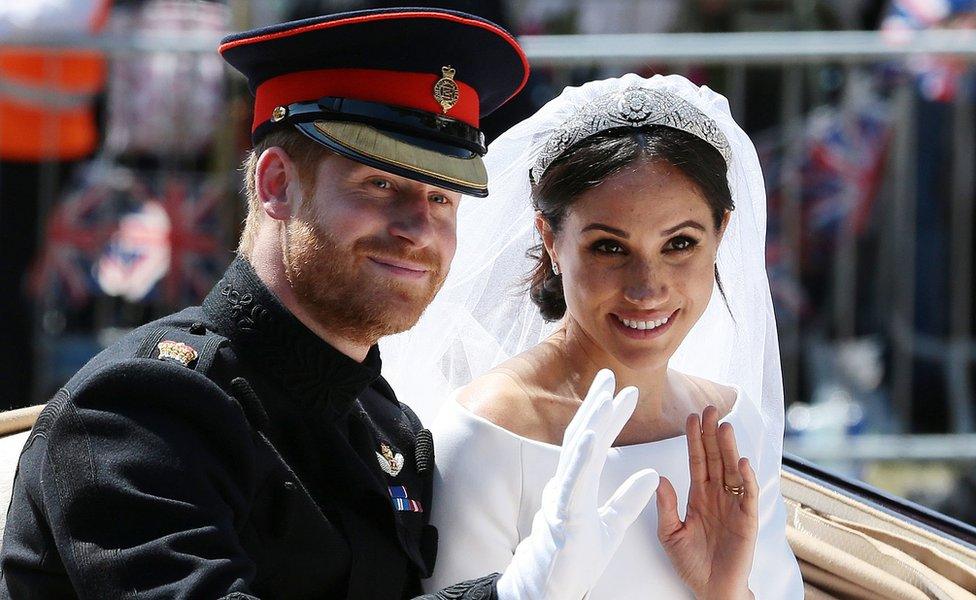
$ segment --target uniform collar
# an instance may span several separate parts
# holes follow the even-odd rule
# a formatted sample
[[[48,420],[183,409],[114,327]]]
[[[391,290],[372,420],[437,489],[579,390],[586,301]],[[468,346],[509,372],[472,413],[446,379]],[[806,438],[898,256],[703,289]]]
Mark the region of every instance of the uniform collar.
[[[244,258],[236,258],[204,301],[203,308],[216,324],[220,333],[230,339],[238,353],[253,362],[254,370],[276,378],[296,400],[309,405],[322,401],[352,401],[380,376],[381,364],[378,346],[373,346],[361,364],[324,341],[299,321],[261,281],[251,265]]]

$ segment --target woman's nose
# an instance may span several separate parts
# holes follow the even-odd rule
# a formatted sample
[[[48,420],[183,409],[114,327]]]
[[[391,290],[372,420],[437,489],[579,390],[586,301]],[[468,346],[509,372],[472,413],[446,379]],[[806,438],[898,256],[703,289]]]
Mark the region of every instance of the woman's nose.
[[[642,304],[659,301],[667,296],[667,286],[659,268],[646,262],[641,261],[632,266],[628,271],[624,289],[624,295],[627,300],[636,304]]]

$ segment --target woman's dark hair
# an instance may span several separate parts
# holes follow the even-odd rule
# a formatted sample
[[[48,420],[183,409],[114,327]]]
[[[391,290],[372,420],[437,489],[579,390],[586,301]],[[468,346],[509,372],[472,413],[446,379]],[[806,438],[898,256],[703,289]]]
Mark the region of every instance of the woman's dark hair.
[[[716,229],[720,227],[726,212],[733,210],[734,206],[727,180],[727,166],[721,153],[709,143],[692,134],[662,125],[648,125],[640,128],[626,127],[608,129],[585,139],[568,149],[552,163],[532,190],[532,199],[535,208],[547,222],[554,234],[558,234],[569,210],[581,194],[595,187],[640,160],[662,160],[679,169],[699,187],[711,211]],[[561,276],[553,274],[551,260],[543,245],[539,244],[530,249],[529,256],[537,262],[527,280],[531,298],[547,321],[562,319],[566,309]],[[724,294],[716,267],[715,276],[724,299]]]

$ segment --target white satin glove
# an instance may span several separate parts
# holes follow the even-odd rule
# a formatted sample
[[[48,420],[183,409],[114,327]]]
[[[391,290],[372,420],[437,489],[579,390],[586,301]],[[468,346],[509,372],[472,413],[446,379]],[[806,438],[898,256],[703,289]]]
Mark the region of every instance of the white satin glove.
[[[638,393],[635,387],[627,387],[614,397],[615,379],[611,370],[603,369],[596,375],[584,401],[565,432],[556,473],[544,488],[540,508],[534,518],[531,533],[517,545],[512,561],[496,584],[499,600],[578,600],[586,595],[599,578],[621,542],[626,531],[643,509],[657,488],[659,477],[653,469],[642,470],[629,477],[602,507],[597,504],[600,479],[609,449],[636,407]]]

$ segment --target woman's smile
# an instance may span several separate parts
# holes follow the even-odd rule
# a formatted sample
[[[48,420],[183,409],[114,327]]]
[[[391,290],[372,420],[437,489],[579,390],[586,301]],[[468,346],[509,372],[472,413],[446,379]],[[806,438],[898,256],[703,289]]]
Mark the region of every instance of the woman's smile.
[[[680,309],[676,309],[672,312],[657,316],[653,318],[646,317],[629,319],[625,315],[612,313],[608,315],[608,319],[614,329],[630,339],[645,340],[656,338],[665,334],[677,319]]]

